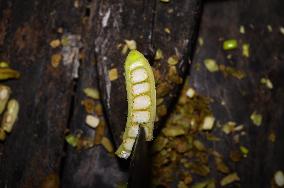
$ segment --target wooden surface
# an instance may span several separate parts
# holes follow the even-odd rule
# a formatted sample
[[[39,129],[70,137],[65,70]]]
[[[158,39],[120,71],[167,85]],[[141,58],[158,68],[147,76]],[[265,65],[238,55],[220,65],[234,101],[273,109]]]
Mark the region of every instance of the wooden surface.
[[[243,0],[237,1],[205,1],[204,6],[199,34],[204,40],[203,46],[198,45],[194,54],[194,58],[189,77],[191,85],[201,94],[211,97],[214,101],[212,107],[213,112],[216,118],[221,122],[234,121],[239,124],[243,124],[246,135],[242,136],[239,144],[248,147],[249,151],[248,157],[238,163],[234,163],[229,166],[231,169],[237,171],[240,177],[240,182],[227,187],[271,187],[274,173],[278,170],[284,170],[284,156],[283,143],[284,143],[283,110],[284,104],[283,99],[284,81],[283,77],[284,71],[283,57],[284,43],[284,35],[280,32],[280,28],[284,24],[283,20],[284,14],[282,10],[283,6],[283,2],[275,0],[269,1],[264,0],[252,1]],[[244,70],[247,75],[242,81],[230,76],[225,77],[222,73],[209,73],[204,66],[203,61],[207,58],[214,58],[218,64],[222,64],[234,67],[240,70]],[[226,157],[231,149],[238,149],[238,145],[234,144],[232,137],[228,136],[224,136],[222,132],[217,130],[214,134],[222,137],[222,142],[216,142],[211,147],[217,151],[221,151],[226,160],[229,161]],[[222,50],[222,41],[232,38],[238,40],[239,46],[238,50],[228,51]],[[251,123],[250,116],[254,110],[263,115],[262,125],[259,128]],[[271,90],[260,84],[260,78],[267,77],[272,81],[274,88]],[[250,44],[250,58],[243,57],[241,45],[246,42]],[[275,132],[276,136],[275,144],[268,140],[268,136],[271,132]],[[222,177],[214,172],[210,176],[217,179]],[[245,30],[244,34],[240,34],[240,26],[244,26]],[[228,53],[233,55],[230,61],[227,57]],[[272,26],[272,32],[269,32],[268,25]],[[195,67],[200,64],[199,72]],[[220,105],[223,100],[226,105]]]
[[[177,53],[180,57],[179,65],[183,67],[179,74],[183,76],[188,65],[189,53],[194,43],[189,43],[193,38],[200,11],[200,1],[196,0],[165,4],[158,1],[147,0],[143,1],[75,1],[71,0],[65,1],[56,0],[52,1],[14,0],[6,1],[0,0],[0,59],[9,62],[12,67],[20,71],[22,75],[21,79],[5,82],[13,89],[13,96],[19,100],[21,108],[19,118],[12,133],[5,142],[0,144],[0,187],[44,187],[51,183],[56,187],[60,178],[61,187],[115,187],[120,183],[126,183],[128,176],[127,172],[128,166],[111,155],[107,153],[101,145],[96,146],[87,150],[78,151],[66,144],[64,138],[66,131],[73,133],[82,132],[85,137],[95,139],[95,131],[84,124],[86,113],[80,102],[86,98],[82,91],[86,87],[94,87],[100,89],[105,110],[112,132],[112,138],[109,129],[105,126],[105,135],[119,144],[121,132],[124,128],[127,108],[122,67],[125,57],[117,47],[120,44],[124,44],[125,39],[136,41],[139,49],[150,59],[154,58],[155,49],[160,48],[164,51],[165,59]],[[80,52],[80,56],[73,56],[68,64],[63,59],[57,68],[52,67],[51,62],[52,55],[59,53],[63,54],[69,52]],[[52,48],[49,44],[53,39],[72,38],[72,45],[67,49],[63,47]],[[119,79],[111,82],[108,77],[108,71],[112,68],[118,68]],[[175,90],[181,85],[173,83],[171,94],[166,101],[170,103],[176,94]],[[167,72],[167,64],[165,60],[153,66],[161,68],[162,73]],[[171,34],[167,34],[163,31],[166,27],[171,30]],[[171,14],[167,13],[168,9],[172,9]],[[81,66],[76,68],[78,60]],[[75,77],[78,70],[79,77]],[[60,27],[63,31],[57,32]],[[101,121],[105,118],[100,115]],[[179,35],[174,34],[180,30]]]
[[[59,178],[61,187],[115,187],[120,183],[124,183],[128,180],[127,166],[106,152],[101,145],[82,151],[78,151],[66,144],[64,138],[67,128],[72,132],[80,130],[89,138],[95,138],[95,131],[84,124],[86,113],[81,105],[81,100],[86,98],[82,91],[86,87],[100,88],[108,123],[113,130],[112,135],[106,125],[105,135],[115,140],[118,146],[126,117],[126,105],[122,64],[125,57],[117,47],[118,43],[124,43],[125,39],[136,41],[139,49],[152,61],[155,49],[162,48],[166,60],[153,63],[153,67],[161,71],[163,82],[166,78],[167,58],[177,53],[181,55],[178,66],[179,75],[185,76],[194,43],[194,33],[200,10],[200,1],[196,0],[171,1],[168,5],[152,0],[137,1],[107,1],[103,0],[89,1],[80,1],[78,8],[74,7],[74,1],[66,1],[0,0],[0,60],[9,61],[12,67],[20,71],[22,75],[20,79],[3,82],[12,87],[13,95],[20,102],[20,111],[19,118],[12,132],[4,143],[0,143],[0,187],[43,187],[51,180],[55,183]],[[284,168],[283,157],[284,129],[281,124],[284,120],[283,112],[284,74],[283,59],[284,35],[280,33],[279,27],[284,25],[283,20],[284,15],[282,2],[278,0],[258,0],[205,1],[199,36],[204,38],[204,45],[196,48],[194,58],[189,77],[190,81],[197,91],[216,100],[212,107],[215,116],[224,122],[230,120],[244,124],[246,133],[241,142],[249,148],[250,154],[244,161],[229,167],[238,172],[241,178],[239,187],[270,187],[272,176],[275,171]],[[51,56],[55,53],[62,52],[58,48],[52,49],[49,44],[52,40],[66,36],[80,36],[76,44],[83,55],[80,59],[79,77],[75,79],[73,74],[75,59],[68,66],[61,63],[57,69],[51,66]],[[247,76],[243,81],[217,74],[208,73],[203,66],[204,58],[215,58],[219,64],[228,64],[247,71]],[[251,47],[251,55],[249,59],[242,58],[240,49],[233,52],[233,61],[226,60],[227,53],[221,49],[222,39],[235,38],[249,43]],[[254,127],[248,117],[255,109],[262,114],[264,119],[261,127]],[[231,141],[224,138],[224,142],[211,146],[226,154],[231,147],[235,147]],[[166,105],[170,107],[181,84],[172,84],[172,89],[165,98]],[[269,90],[259,84],[260,77],[269,77],[274,85],[273,90]],[[112,68],[118,68],[119,79],[111,83],[108,78],[108,70]],[[274,144],[267,140],[269,131],[275,131],[277,140]],[[240,34],[239,30],[240,25],[245,26],[246,34]],[[171,30],[170,35],[164,32],[165,26]],[[200,72],[193,68],[196,64],[200,64]],[[267,25],[272,25],[273,32],[267,31]],[[63,33],[56,32],[60,26],[64,29]],[[226,102],[226,106],[220,106],[221,99]],[[166,13],[170,8],[174,10],[172,14]],[[218,177],[218,173],[212,175]]]

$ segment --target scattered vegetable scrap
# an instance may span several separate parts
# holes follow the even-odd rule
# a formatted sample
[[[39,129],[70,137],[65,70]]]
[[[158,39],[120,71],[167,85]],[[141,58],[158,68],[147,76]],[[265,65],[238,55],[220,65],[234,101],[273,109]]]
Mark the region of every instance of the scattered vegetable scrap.
[[[238,43],[236,39],[228,39],[230,40],[225,40],[223,43],[223,50],[232,50],[237,48],[238,47]]]
[[[272,32],[273,30],[271,25],[267,25],[267,28],[269,32]]]
[[[110,81],[114,81],[114,80],[118,79],[118,72],[116,68],[111,68],[113,69],[109,70],[108,74]]]
[[[166,27],[165,29],[164,27],[164,31],[168,34],[172,33],[171,32],[170,29]]]
[[[243,56],[248,58],[250,55],[250,51],[249,44],[248,43],[244,43],[242,46],[242,54]]]
[[[61,61],[62,57],[63,56],[59,53],[55,53],[57,54],[53,54],[51,58],[51,63],[52,67],[57,68],[59,65]]]
[[[259,126],[262,124],[262,115],[258,113],[255,111],[251,114],[250,118],[254,125]]]
[[[240,150],[244,157],[248,157],[247,156],[249,152],[248,148],[247,148],[244,146],[240,146]]]
[[[167,61],[168,64],[171,65],[176,65],[178,62],[178,57],[175,55],[171,56],[170,56]]]
[[[213,59],[205,59],[204,62],[205,67],[206,67],[209,72],[215,72],[219,71],[219,68],[215,60]]]
[[[206,116],[204,119],[202,126],[202,129],[205,130],[212,130],[215,120],[216,119],[212,116]]]
[[[155,54],[155,58],[153,59],[158,60],[164,59],[163,58],[163,53],[161,49],[157,49],[156,53]]]
[[[241,34],[245,34],[245,28],[242,24],[240,27],[240,30],[239,30]]]
[[[261,78],[260,83],[267,87],[269,89],[273,89],[273,84],[270,79],[266,78]]]
[[[189,98],[193,98],[195,94],[195,90],[193,88],[189,88],[186,93],[186,94]]]
[[[54,39],[56,40],[53,40],[49,43],[52,48],[56,48],[60,46],[61,45],[61,41],[58,39]]]
[[[17,71],[10,68],[0,68],[0,80],[15,79],[16,77],[16,79],[20,77],[20,73]]]
[[[91,115],[87,115],[86,118],[85,123],[86,121],[86,124],[92,128],[96,128],[99,124],[99,118],[95,116]]]
[[[97,89],[93,88],[85,88],[84,91],[85,95],[93,99],[99,99],[100,98],[99,93],[99,91]]]
[[[225,186],[232,183],[236,181],[239,181],[240,179],[236,172],[234,173],[232,173],[226,176],[222,179],[220,183],[222,185],[220,186]]]
[[[136,50],[137,49],[137,45],[135,40],[125,40],[125,42],[129,50]]]

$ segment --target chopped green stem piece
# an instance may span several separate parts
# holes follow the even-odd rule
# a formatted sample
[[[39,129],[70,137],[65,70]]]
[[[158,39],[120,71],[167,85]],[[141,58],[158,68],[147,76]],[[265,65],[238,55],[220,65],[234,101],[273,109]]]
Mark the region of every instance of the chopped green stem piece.
[[[14,78],[18,78],[20,77],[20,73],[18,71],[8,68],[0,68],[0,80],[5,80]]]
[[[223,43],[223,49],[226,50],[232,50],[237,48],[238,47],[238,43],[237,40],[233,39],[229,39],[231,40],[225,40]]]
[[[204,62],[205,67],[206,67],[209,72],[214,72],[219,71],[219,68],[215,60],[213,59],[205,59]]]

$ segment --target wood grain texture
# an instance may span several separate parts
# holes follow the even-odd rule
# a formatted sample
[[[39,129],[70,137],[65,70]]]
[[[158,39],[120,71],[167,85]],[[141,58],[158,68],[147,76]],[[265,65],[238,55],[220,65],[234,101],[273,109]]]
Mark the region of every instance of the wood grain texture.
[[[268,1],[263,0],[251,1],[231,1],[205,1],[199,36],[204,39],[204,45],[197,47],[189,79],[192,85],[196,88],[198,92],[211,97],[215,101],[212,105],[213,112],[217,119],[223,123],[229,121],[234,121],[245,126],[246,135],[242,136],[240,145],[248,146],[249,152],[248,157],[238,163],[233,163],[229,166],[233,171],[237,171],[240,177],[240,182],[227,187],[271,187],[274,173],[280,169],[284,170],[284,151],[282,146],[284,130],[282,124],[284,118],[283,113],[283,73],[284,69],[283,62],[284,36],[278,31],[283,24],[283,12],[280,7],[284,8],[282,3],[276,0]],[[229,76],[225,77],[220,73],[211,73],[207,71],[203,64],[205,58],[214,58],[218,64],[222,64],[231,66],[246,72],[247,77],[242,80],[237,79]],[[217,142],[211,146],[215,150],[220,151],[227,161],[229,161],[228,154],[232,149],[238,149],[239,145],[236,145],[231,138],[225,136],[220,132],[216,131],[213,133],[223,138],[221,142]],[[233,37],[239,41],[239,49],[232,51],[226,51],[222,50],[222,41]],[[263,117],[262,125],[259,128],[251,123],[250,116],[254,110],[261,113]],[[261,77],[269,77],[275,87],[271,90],[260,84]],[[242,52],[241,45],[246,42],[250,44],[250,57],[246,58],[242,56]],[[269,141],[268,136],[271,132],[276,132],[276,143]],[[218,179],[222,177],[213,170],[212,176]],[[241,25],[245,27],[245,34],[241,34],[239,30]],[[272,25],[273,31],[269,32],[267,25]],[[196,65],[200,65],[200,70],[195,69]],[[232,55],[231,59],[226,58],[228,54]],[[220,105],[221,101],[225,102],[224,106]],[[214,164],[210,165],[214,170]]]

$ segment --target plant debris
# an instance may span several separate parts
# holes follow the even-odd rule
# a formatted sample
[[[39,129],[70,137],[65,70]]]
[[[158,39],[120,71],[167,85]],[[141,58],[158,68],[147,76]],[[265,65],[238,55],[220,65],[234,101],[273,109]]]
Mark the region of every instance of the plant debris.
[[[157,49],[155,55],[154,59],[156,60],[160,60],[164,58],[163,53],[161,49]]]
[[[3,115],[3,117],[2,121],[1,126],[3,130],[9,133],[11,132],[14,125],[18,117],[19,108],[19,104],[17,100],[13,99],[10,99],[7,105],[7,109]]]
[[[59,53],[55,53],[57,54],[53,54],[51,57],[51,63],[52,67],[57,68],[59,65],[62,59],[62,55]]]
[[[137,49],[137,45],[135,40],[125,40],[126,45],[129,50],[136,50]]]
[[[9,87],[5,85],[0,85],[0,114],[2,114],[5,109],[11,93],[11,91],[10,87]]]
[[[99,93],[99,91],[98,90],[94,88],[88,88],[90,87],[86,88],[83,90],[86,96],[87,96],[93,99],[99,99],[100,98]]]
[[[248,58],[250,55],[250,47],[248,43],[244,43],[242,46],[242,54],[243,56]]]
[[[228,39],[230,40],[225,40],[223,43],[223,50],[232,50],[237,48],[238,47],[238,43],[236,39]]]
[[[232,173],[228,175],[223,178],[222,177],[221,183],[220,181],[221,186],[225,186],[232,183],[236,181],[239,181],[240,179],[236,172],[234,173]]]
[[[273,84],[269,78],[261,78],[260,83],[267,87],[269,89],[273,89]]]
[[[109,70],[108,74],[110,81],[114,81],[114,80],[118,79],[118,72],[116,68],[111,68],[113,69]]]
[[[205,67],[206,67],[209,72],[215,72],[219,71],[219,68],[215,60],[213,59],[205,59],[204,62]]]
[[[56,40],[53,40],[49,43],[52,48],[56,48],[60,46],[61,45],[61,41],[58,39],[54,39]]]
[[[176,55],[172,55],[174,56],[170,56],[167,61],[168,64],[171,65],[176,65],[177,64],[179,59],[178,58]]]
[[[16,79],[20,77],[20,73],[17,71],[13,69],[9,68],[0,68],[0,80],[4,80],[11,79],[17,78]]]
[[[262,115],[258,113],[255,111],[251,114],[250,118],[254,125],[259,126],[262,124]]]
[[[212,130],[215,120],[216,119],[212,116],[206,116],[204,119],[202,126],[202,129],[205,130]]]

